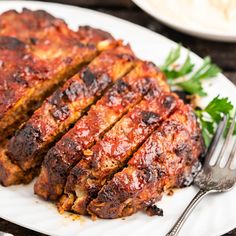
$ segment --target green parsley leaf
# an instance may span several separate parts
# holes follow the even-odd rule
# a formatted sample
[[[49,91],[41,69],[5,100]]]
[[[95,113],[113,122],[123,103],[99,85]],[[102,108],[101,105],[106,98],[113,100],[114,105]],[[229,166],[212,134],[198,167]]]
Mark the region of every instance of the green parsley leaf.
[[[199,119],[201,126],[202,130],[202,134],[206,145],[207,147],[209,145],[213,135],[214,135],[217,125],[221,120],[223,115],[227,115],[229,118],[228,123],[228,127],[231,121],[231,112],[232,112],[234,108],[232,104],[229,100],[228,98],[221,98],[217,96],[202,110],[196,110],[195,112]],[[236,133],[236,126],[235,128],[235,135]]]
[[[193,71],[194,65],[191,61],[189,54],[187,56],[182,66],[178,69],[174,68],[177,67],[174,65],[180,57],[181,53],[181,45],[177,45],[179,46],[175,49],[172,49],[170,52],[161,68],[166,75],[170,84],[176,86],[176,85],[181,88],[186,92],[190,94],[196,94],[200,96],[206,96],[207,94],[204,90],[202,84],[202,80],[203,80],[215,77],[221,71],[219,67],[212,63],[210,57],[206,57],[203,62],[203,63],[198,70],[191,75],[187,80],[181,81],[174,81],[178,78],[184,77],[188,75]]]
[[[188,53],[188,56],[187,56],[185,61],[183,65],[179,71],[179,77],[182,76],[189,74],[191,71],[192,73],[193,67],[194,69],[194,65],[191,61],[191,59]]]
[[[193,73],[194,65],[191,61],[189,54],[187,56],[182,66],[175,64],[180,57],[181,51],[181,44],[176,49],[172,49],[166,59],[163,65],[161,68],[166,75],[170,84],[182,88],[186,92],[190,94],[196,94],[200,96],[206,96],[207,94],[204,90],[202,84],[202,80],[203,80],[215,77],[221,71],[219,67],[212,63],[210,57],[206,57],[203,62],[201,66]],[[217,96],[202,110],[195,110],[196,115],[197,115],[202,128],[202,133],[204,141],[207,147],[209,145],[214,134],[216,130],[217,125],[221,120],[223,115],[227,115],[229,117],[228,120],[227,127],[229,127],[232,120],[231,113],[234,108],[228,98],[221,98]],[[236,136],[236,125],[234,132]],[[182,80],[181,77],[182,77],[187,80]],[[188,78],[185,77],[188,76]]]
[[[204,111],[208,113],[216,123],[219,123],[221,121],[222,115],[223,114],[228,115],[233,108],[233,106],[229,100],[228,98],[219,98],[219,96],[217,96],[210,102],[204,110]]]
[[[171,69],[166,69],[163,71],[166,75],[169,80],[174,80],[172,79],[178,78],[184,76],[188,74],[193,71],[194,66],[195,65],[191,63],[191,61],[189,54],[186,58],[186,59],[184,63],[179,70],[173,70],[175,69],[169,70]]]
[[[161,68],[163,71],[167,70],[169,66],[173,64],[179,59],[181,50],[181,46],[180,43],[176,49],[172,49],[168,55],[164,63],[161,67]]]
[[[202,66],[187,80],[182,82],[177,83],[177,85],[183,89],[185,91],[191,94],[197,94],[200,96],[206,96],[207,94],[203,89],[202,85],[201,80],[206,79],[208,79],[214,77],[221,71],[219,67],[218,67],[214,64],[211,63],[211,59],[208,57],[206,57],[203,62]]]
[[[206,94],[208,93],[204,92],[201,82],[198,80],[186,80],[188,81],[181,82],[177,84],[180,87],[186,92],[190,94],[197,94],[202,97],[208,95]]]
[[[202,66],[191,76],[190,80],[199,80],[206,79],[214,77],[220,72],[221,72],[220,68],[218,67],[214,64],[212,64],[211,59],[210,57],[205,57]]]
[[[211,136],[206,129],[202,128],[202,135],[204,142],[207,148],[209,145],[210,145],[212,137]]]
[[[209,134],[214,134],[214,123],[209,121],[205,121],[204,119],[201,119],[201,122],[204,127],[205,127]]]

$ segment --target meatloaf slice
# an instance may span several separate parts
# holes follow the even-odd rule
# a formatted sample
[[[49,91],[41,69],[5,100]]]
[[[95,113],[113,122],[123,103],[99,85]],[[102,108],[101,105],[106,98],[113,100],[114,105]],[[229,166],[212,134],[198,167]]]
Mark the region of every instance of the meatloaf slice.
[[[152,63],[139,61],[136,66],[128,75],[117,81],[89,111],[87,116],[82,117],[71,130],[63,136],[61,140],[48,152],[43,163],[41,172],[35,186],[35,193],[46,199],[55,200],[62,194],[67,177],[70,170],[81,158],[83,153],[89,153],[89,148],[97,141],[132,107],[139,102],[148,91],[158,86],[164,90],[168,90],[168,86],[163,75]]]
[[[114,81],[121,77],[131,69],[134,64],[135,59],[129,45],[124,46],[122,45],[113,50],[109,50],[100,54],[89,66],[84,68],[76,75],[66,82],[64,86],[53,93],[33,115],[16,133],[10,140],[5,151],[2,153],[6,153],[13,163],[16,163],[22,170],[27,171],[37,166],[41,163],[43,155],[56,140],[85,112],[86,108],[99,98],[104,90]],[[8,158],[4,157],[4,161]]]
[[[196,118],[191,107],[183,104],[168,119],[164,121],[162,125],[157,129],[134,155],[128,163],[128,166],[114,176],[101,190],[98,194],[97,198],[89,203],[88,210],[91,214],[101,218],[116,218],[130,215],[138,211],[146,208],[161,199],[163,192],[167,189],[175,187],[182,187],[188,185],[192,182],[194,173],[198,171],[200,166],[199,157],[203,154],[204,148],[202,137]]]
[[[54,17],[43,11],[32,11],[24,9],[21,13],[14,11],[9,11],[0,15],[0,73],[0,140],[8,136],[13,134],[17,127],[26,120],[27,120],[32,113],[53,90],[60,84],[77,72],[80,67],[93,59],[99,51],[94,43],[87,44],[80,42],[80,32],[74,32],[68,28],[65,22]],[[102,48],[110,47],[109,40],[102,44]],[[12,56],[13,52],[16,56],[14,61]],[[95,31],[94,35],[89,35],[90,40],[96,33]],[[96,42],[99,40],[96,35]]]
[[[102,140],[96,143],[96,145],[91,148],[89,155],[84,156],[82,160],[72,169],[66,183],[65,191],[68,195],[76,193],[76,199],[72,207],[72,211],[82,214],[86,214],[87,205],[97,194],[102,187],[111,177],[114,174],[127,163],[132,154],[160,124],[167,117],[172,113],[178,103],[178,99],[176,95],[169,92],[160,91],[159,89],[153,89],[146,95],[142,101],[131,110],[108,132],[104,136]]]
[[[135,58],[132,51],[128,45],[126,46],[121,45],[121,46],[114,49],[103,52],[86,67],[84,68],[77,74],[66,82],[63,87],[55,91],[43,104],[14,136],[10,140],[8,147],[8,153],[12,161],[20,166],[24,170],[30,169],[40,164],[42,160],[42,157],[52,144],[66,131],[67,131],[70,125],[75,123],[83,114],[86,108],[96,101],[110,84],[120,78],[130,70],[134,65]]]
[[[11,162],[7,154],[7,147],[8,141],[3,139],[14,132],[19,124],[28,119],[32,112],[42,101],[44,96],[39,98],[36,90],[33,94],[37,97],[32,96],[30,101],[27,100],[28,92],[33,91],[31,87],[35,84],[43,82],[47,76],[48,70],[45,61],[35,58],[31,49],[33,46],[19,40],[13,36],[20,34],[20,39],[27,41],[26,38],[27,30],[30,35],[30,27],[24,30],[24,36],[21,35],[22,32],[16,27],[12,31],[12,36],[2,36],[4,27],[9,27],[9,23],[7,26],[8,19],[15,19],[18,24],[22,19],[21,26],[28,23],[24,19],[25,15],[30,14],[35,20],[40,19],[38,12],[35,12],[24,10],[23,13],[19,13],[12,11],[6,13],[0,16],[0,32],[0,72],[0,126],[0,138],[1,142],[0,149],[0,170],[2,174],[0,177],[0,184],[7,185],[17,184],[21,182],[29,182],[37,172],[24,171],[18,166]],[[87,48],[88,57],[92,56],[91,58],[98,54],[98,49],[104,50],[113,48],[118,43],[107,33],[105,31],[102,37],[102,31],[99,31],[90,27],[81,28],[77,33],[73,33],[73,35],[79,45],[83,45],[81,53],[85,55],[85,48]],[[86,37],[85,31],[88,31],[88,35],[90,44],[89,46],[80,43],[81,35],[83,35],[83,42],[88,43]],[[71,49],[79,53],[79,47],[71,45]],[[11,107],[15,100],[20,100],[17,103],[16,109]],[[41,30],[45,28],[44,24],[35,23],[38,27],[42,26]],[[3,33],[9,34],[10,27]],[[40,41],[42,45],[44,40],[40,39]],[[60,31],[60,27],[58,27],[58,35]],[[27,90],[28,84],[30,90]],[[44,86],[48,86],[47,82]],[[47,90],[47,94],[51,92]],[[81,57],[81,63],[83,64]]]

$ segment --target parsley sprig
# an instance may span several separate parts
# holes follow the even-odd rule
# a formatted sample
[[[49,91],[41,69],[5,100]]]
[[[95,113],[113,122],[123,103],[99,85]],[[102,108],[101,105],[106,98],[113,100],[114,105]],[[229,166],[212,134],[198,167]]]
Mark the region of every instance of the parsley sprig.
[[[176,49],[172,49],[166,59],[164,63],[161,67],[162,70],[166,75],[168,79],[169,80],[173,80],[177,78],[179,78],[188,74],[193,71],[194,65],[191,61],[189,54],[188,55],[186,58],[185,62],[183,64],[178,70],[174,68],[174,65],[181,55],[181,45],[177,45],[179,46]]]
[[[203,62],[203,63],[195,72],[193,71],[195,66],[191,61],[189,54],[187,56],[183,64],[178,66],[177,62],[181,55],[181,44],[176,49],[172,49],[170,52],[161,68],[166,75],[171,86],[176,86],[182,89],[183,91],[193,95],[206,96],[207,94],[204,90],[202,85],[202,81],[206,79],[212,78],[218,75],[221,71],[219,67],[212,63],[210,57],[206,57]],[[217,125],[221,120],[223,115],[228,115],[228,127],[232,119],[231,114],[234,109],[232,104],[228,98],[221,98],[217,95],[204,109],[200,109],[194,110],[199,120],[202,130],[202,134],[207,147],[210,143],[212,138],[216,130]],[[235,135],[236,133],[236,127],[235,129]]]
[[[161,68],[166,75],[171,85],[174,85],[179,87],[189,94],[196,94],[200,96],[205,96],[208,94],[204,90],[202,84],[202,80],[203,80],[215,77],[221,71],[219,67],[212,63],[210,57],[206,57],[203,62],[200,68],[194,72],[193,71],[195,65],[191,61],[189,54],[187,56],[182,66],[175,65],[177,62],[181,55],[181,44],[176,49],[172,49],[170,52]],[[176,80],[180,78],[185,79],[182,81]]]
[[[202,132],[203,136],[206,146],[208,146],[215,132],[217,124],[221,121],[222,117],[222,115],[227,115],[230,121],[230,119],[231,111],[232,113],[234,107],[228,98],[221,98],[217,95],[204,109],[200,110],[195,110],[195,112],[199,119],[200,123],[202,127]]]

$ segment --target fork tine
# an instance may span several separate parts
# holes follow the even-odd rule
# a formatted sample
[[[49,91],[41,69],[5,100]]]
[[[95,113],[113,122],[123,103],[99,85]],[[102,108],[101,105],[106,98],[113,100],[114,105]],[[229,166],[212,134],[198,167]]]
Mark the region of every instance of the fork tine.
[[[205,159],[205,163],[209,163],[213,154],[215,150],[216,145],[217,145],[222,134],[226,126],[227,122],[227,118],[225,115],[221,121],[218,126],[215,134],[208,149]]]
[[[235,125],[236,112],[235,111],[230,127],[228,133],[224,142],[223,147],[222,147],[216,163],[215,165],[220,165],[220,163],[223,157],[229,143],[231,137],[233,133]]]
[[[236,151],[236,139],[235,139],[232,150],[231,151],[230,155],[228,161],[227,159],[226,167],[230,168],[231,165],[234,159],[234,158]]]

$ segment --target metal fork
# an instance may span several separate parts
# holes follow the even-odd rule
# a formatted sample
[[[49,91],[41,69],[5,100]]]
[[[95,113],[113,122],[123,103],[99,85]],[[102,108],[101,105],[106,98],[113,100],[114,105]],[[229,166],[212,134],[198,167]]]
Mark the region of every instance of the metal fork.
[[[227,160],[226,164],[222,167],[220,165],[222,161],[223,157],[226,157],[226,149],[228,148],[230,140],[232,137],[235,125],[236,111],[233,118],[233,119],[222,147],[216,161],[213,165],[210,164],[216,148],[219,143],[219,141],[223,134],[227,125],[227,117],[225,116],[220,123],[218,127],[215,135],[207,152],[204,164],[202,170],[199,172],[194,181],[194,184],[200,188],[199,192],[196,195],[187,207],[176,223],[169,232],[166,236],[177,236],[184,223],[187,219],[190,214],[197,205],[203,198],[205,196],[210,193],[221,192],[227,191],[233,188],[235,184],[236,180],[236,169],[233,170],[230,168],[235,156],[236,150],[236,138],[233,144],[230,154],[227,156]]]

